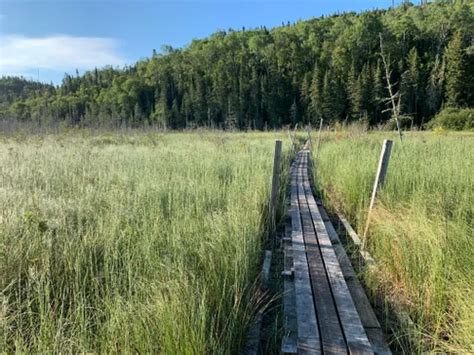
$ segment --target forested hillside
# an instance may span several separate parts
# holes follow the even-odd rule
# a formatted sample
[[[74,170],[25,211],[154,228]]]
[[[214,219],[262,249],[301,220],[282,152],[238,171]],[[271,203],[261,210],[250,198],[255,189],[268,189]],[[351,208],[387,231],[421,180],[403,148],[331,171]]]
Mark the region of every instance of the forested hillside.
[[[171,128],[202,126],[226,128],[253,129],[271,128],[298,122],[316,122],[321,116],[328,122],[366,119],[371,125],[386,124],[389,120],[385,71],[380,54],[380,33],[389,66],[390,80],[401,95],[401,108],[406,123],[420,126],[444,107],[474,107],[474,1],[440,1],[419,6],[407,3],[394,9],[365,12],[360,14],[348,13],[308,20],[271,29],[264,28],[221,31],[201,40],[195,40],[184,49],[163,48],[161,53],[153,52],[152,57],[125,68],[105,68],[93,70],[81,76],[66,75],[59,87],[24,81],[18,78],[4,78],[0,80],[0,120],[36,121],[44,124],[61,121],[76,125],[137,125],[149,124]]]

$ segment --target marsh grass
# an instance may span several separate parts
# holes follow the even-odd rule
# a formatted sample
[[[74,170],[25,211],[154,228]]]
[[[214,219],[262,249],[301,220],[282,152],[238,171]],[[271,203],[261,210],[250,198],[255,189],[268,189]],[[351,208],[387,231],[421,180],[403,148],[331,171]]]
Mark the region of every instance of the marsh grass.
[[[380,132],[369,133],[341,131],[336,133],[325,133],[315,170],[316,180],[327,202],[347,215],[360,234],[363,234],[372,186],[383,139],[390,138],[395,142],[386,180],[373,216],[369,231],[367,245],[377,262],[377,271],[365,274],[366,281],[374,294],[381,294],[393,304],[409,314],[414,323],[413,329],[404,327],[395,330],[398,337],[409,337],[412,348],[404,350],[411,352],[436,351],[469,352],[474,350],[474,244],[473,224],[474,206],[474,135],[467,133],[447,133],[411,132],[406,134],[403,147],[393,134]]]
[[[0,137],[0,243],[1,247],[0,284],[2,301],[0,350],[23,352],[127,352],[180,354],[207,353],[223,354],[236,352],[242,344],[249,322],[263,301],[256,291],[262,244],[265,238],[275,134],[232,134],[203,132],[194,134],[118,133],[90,134],[86,130],[55,135],[12,135]]]

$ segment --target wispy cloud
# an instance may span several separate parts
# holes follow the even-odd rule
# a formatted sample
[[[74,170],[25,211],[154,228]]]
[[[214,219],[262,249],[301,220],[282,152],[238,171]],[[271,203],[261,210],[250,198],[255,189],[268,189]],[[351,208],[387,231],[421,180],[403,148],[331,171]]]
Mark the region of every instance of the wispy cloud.
[[[67,72],[77,69],[81,70],[85,70],[108,65],[116,66],[125,64],[125,60],[118,50],[118,41],[112,38],[92,37],[79,37],[64,35],[57,35],[37,38],[13,35],[9,35],[0,37],[0,75],[12,75],[16,73],[27,73],[39,69]]]

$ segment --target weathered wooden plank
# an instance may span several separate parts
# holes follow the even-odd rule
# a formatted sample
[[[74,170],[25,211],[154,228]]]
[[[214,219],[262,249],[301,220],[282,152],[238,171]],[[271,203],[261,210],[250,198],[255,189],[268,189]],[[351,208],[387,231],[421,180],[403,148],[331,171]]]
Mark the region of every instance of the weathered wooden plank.
[[[271,265],[272,253],[270,250],[266,250],[262,267],[261,281],[262,287],[264,290],[268,288],[270,277],[270,271]]]
[[[378,354],[391,354],[390,350],[385,340],[384,334],[379,322],[363,288],[358,279],[347,254],[342,246],[338,235],[333,226],[330,222],[325,222],[326,228],[330,237],[332,242],[335,241],[339,243],[335,249],[339,261],[350,292],[364,328],[374,351]],[[323,206],[318,206],[320,211],[325,209]],[[346,223],[348,222],[344,219]],[[352,230],[354,234],[356,233]]]
[[[320,208],[319,210],[323,221],[326,222],[330,221],[330,219],[325,209],[324,208]],[[322,203],[321,205],[317,205],[320,207],[322,207]]]
[[[350,354],[368,354],[373,352],[351,296],[343,274],[333,248],[323,221],[312,193],[307,174],[303,176],[303,186],[306,193],[306,198],[317,236],[321,252],[324,262],[331,287],[332,292],[336,305],[349,350]],[[304,161],[308,160],[307,154],[305,152]]]
[[[294,281],[290,278],[284,278],[283,311],[283,321],[284,335],[282,340],[281,351],[284,354],[293,354],[297,353],[297,324],[296,313],[295,296]],[[293,269],[293,263],[291,241],[291,227],[285,229],[285,236],[290,237],[287,241],[284,241],[284,269]]]
[[[259,351],[260,345],[260,339],[261,327],[263,316],[263,312],[259,311],[256,316],[253,323],[247,336],[247,340],[244,348],[242,351],[242,355],[257,355],[261,352]]]
[[[356,279],[353,279],[346,281],[354,302],[364,328],[380,328],[380,325],[375,314],[371,305],[360,282]]]
[[[361,240],[348,221],[341,213],[337,213],[337,217],[342,224],[347,234],[350,238],[350,243],[354,245],[358,250],[358,252],[364,264],[368,266],[373,266],[376,262],[367,250],[362,250],[362,242]]]
[[[390,355],[392,354],[385,340],[385,337],[383,332],[381,328],[366,328],[366,331],[370,341],[374,350],[377,355]]]
[[[316,314],[314,306],[309,273],[301,224],[299,207],[297,197],[297,180],[301,170],[301,154],[299,154],[297,163],[298,169],[292,174],[291,189],[292,213],[291,211],[292,221],[292,245],[294,272],[295,298],[297,321],[298,343],[298,352],[302,353],[315,354],[321,353],[321,347],[317,321]]]
[[[341,222],[343,225],[347,233],[351,239],[353,244],[358,247],[360,247],[362,245],[362,241],[361,240],[348,221],[345,217],[340,214],[338,214],[338,217]]]
[[[334,228],[331,222],[324,222],[327,231],[334,249],[342,271],[344,276],[346,280],[349,279],[356,278],[356,274],[353,268],[349,258],[346,253],[337,233]],[[319,205],[320,210],[323,208]]]
[[[276,227],[276,215],[278,195],[279,192],[280,174],[281,155],[282,149],[282,140],[276,140],[275,143],[274,160],[273,164],[272,187],[271,191],[270,204],[271,220],[273,231]]]
[[[361,321],[364,328],[380,328],[380,324],[362,286],[359,281],[348,256],[341,244],[338,244],[339,248],[334,248],[338,260],[343,274],[355,305]],[[333,235],[331,239],[339,239],[339,238],[333,225],[329,222],[324,222],[329,235]],[[319,207],[320,211],[325,209],[323,207]],[[370,336],[368,340],[372,343]]]
[[[319,328],[321,337],[322,349],[325,354],[338,354],[347,352],[346,344],[336,308],[334,302],[330,285],[326,273],[324,262],[318,244],[307,202],[303,184],[304,180],[304,176],[307,172],[307,166],[303,160],[302,172],[298,182],[298,200],[302,219],[303,233],[306,247],[307,257],[314,297],[314,301],[318,318]]]

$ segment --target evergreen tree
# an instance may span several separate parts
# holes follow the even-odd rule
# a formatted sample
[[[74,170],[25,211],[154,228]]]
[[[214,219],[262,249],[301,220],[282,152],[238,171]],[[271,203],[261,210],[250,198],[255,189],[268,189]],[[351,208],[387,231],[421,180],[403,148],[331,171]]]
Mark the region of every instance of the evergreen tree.
[[[290,116],[292,126],[293,125],[295,125],[298,121],[298,110],[296,102],[296,100],[294,100],[292,105],[291,106],[289,114]]]
[[[372,77],[373,99],[373,108],[371,113],[369,116],[369,124],[380,124],[383,120],[382,112],[384,107],[383,102],[385,96],[383,80],[383,75],[381,63],[381,60],[379,59],[376,66],[375,65],[374,73]]]
[[[313,73],[310,90],[310,102],[309,115],[313,118],[311,121],[317,120],[323,114],[322,109],[322,94],[323,86],[321,80],[321,74],[317,62],[314,68]]]
[[[361,105],[362,98],[361,95],[361,84],[360,75],[357,75],[354,62],[352,62],[351,68],[348,77],[347,85],[348,95],[350,103],[350,115],[352,119],[356,119],[360,117]]]
[[[195,40],[184,49],[164,48],[163,54],[153,53],[152,57],[120,69],[109,67],[94,69],[81,75],[66,74],[59,88],[18,78],[5,77],[0,79],[0,119],[14,118],[45,122],[49,119],[80,125],[141,125],[146,122],[177,128],[192,126],[223,127],[234,121],[237,129],[263,129],[265,125],[277,128],[293,122],[317,122],[321,115],[332,120],[359,119],[367,114],[371,124],[377,124],[389,118],[382,101],[388,91],[382,73],[378,35],[383,32],[386,59],[390,62],[390,81],[395,84],[394,92],[401,90],[405,112],[413,114],[418,123],[433,116],[444,106],[474,106],[474,53],[468,40],[474,37],[474,10],[466,4],[452,6],[443,1],[426,4],[422,9],[412,6],[382,11],[340,14],[270,29],[262,28],[249,31],[221,31],[201,40]]]
[[[447,46],[444,54],[444,58],[446,62],[446,82],[445,97],[447,106],[457,107],[462,105],[463,95],[463,81],[465,80],[463,70],[463,60],[462,37],[461,32],[457,31]]]

